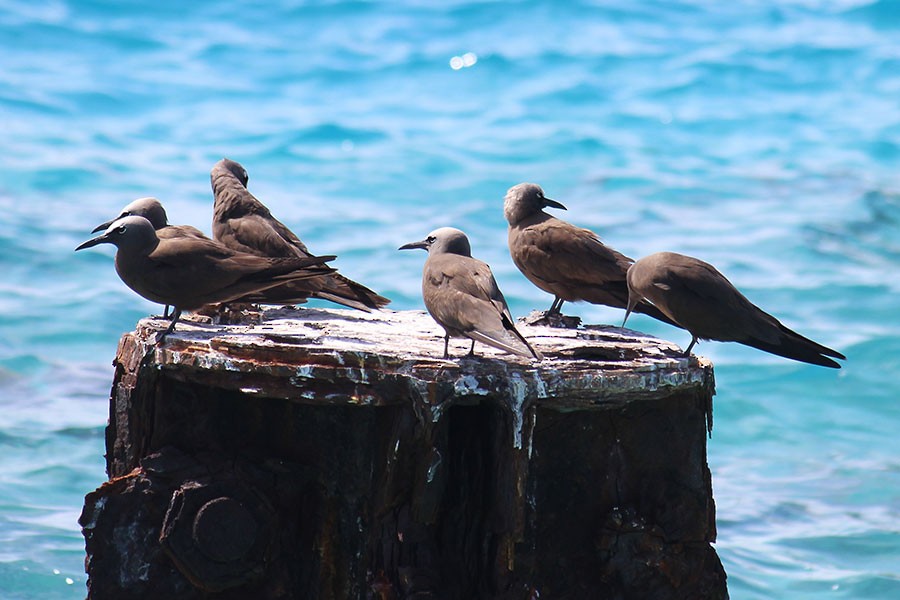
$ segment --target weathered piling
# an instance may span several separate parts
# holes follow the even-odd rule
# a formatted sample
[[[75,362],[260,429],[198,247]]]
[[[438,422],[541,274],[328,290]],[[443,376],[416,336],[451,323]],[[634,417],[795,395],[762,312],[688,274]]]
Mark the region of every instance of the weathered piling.
[[[106,440],[109,481],[87,496],[81,522],[86,540],[89,598],[235,599],[240,598],[359,599],[443,598],[727,598],[724,572],[714,550],[715,515],[705,449],[714,387],[712,365],[701,359],[683,359],[669,343],[615,327],[593,326],[577,329],[521,328],[548,359],[536,364],[478,345],[476,358],[465,358],[469,341],[450,342],[454,360],[442,360],[441,330],[422,312],[361,313],[343,310],[266,310],[254,323],[226,326],[186,322],[159,347],[152,345],[164,321],[145,319],[119,342]]]

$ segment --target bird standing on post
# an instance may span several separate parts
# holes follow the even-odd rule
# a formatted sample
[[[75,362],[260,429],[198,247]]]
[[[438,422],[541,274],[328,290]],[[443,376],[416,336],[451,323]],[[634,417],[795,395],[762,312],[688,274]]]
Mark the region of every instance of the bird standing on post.
[[[564,302],[584,301],[625,309],[628,301],[626,273],[633,260],[602,243],[594,232],[573,225],[543,211],[546,206],[566,210],[561,203],[545,197],[541,187],[533,183],[522,183],[509,188],[504,199],[504,214],[508,223],[508,242],[510,254],[517,267],[538,288],[554,295],[554,300],[546,315],[559,315]],[[675,325],[668,317],[651,305],[640,302],[634,309],[664,322]]]
[[[199,229],[189,225],[169,225],[167,213],[159,200],[153,197],[145,197],[134,200],[124,207],[117,217],[95,227],[92,233],[106,230],[113,222],[128,216],[140,216],[146,218],[156,230],[157,237],[164,239],[183,237],[193,237],[208,239]],[[166,303],[163,314],[163,318],[169,318],[169,305]]]
[[[761,310],[736,289],[727,278],[711,265],[699,259],[671,252],[659,252],[640,259],[631,266],[627,275],[629,294],[626,321],[633,307],[641,300],[648,300],[676,323],[691,333],[692,339],[685,352],[687,357],[698,339],[736,342],[787,358],[812,364],[840,369],[840,364],[828,357],[846,359],[843,354],[819,344],[787,328],[773,316]]]
[[[210,173],[211,183],[215,199],[212,229],[214,239],[235,250],[272,258],[285,258],[292,257],[307,258],[312,256],[308,249],[294,233],[272,215],[268,208],[247,190],[248,175],[243,166],[232,160],[224,158],[215,164]],[[286,304],[303,302],[309,297],[324,299],[352,308],[368,312],[386,305],[391,301],[364,286],[341,275],[333,269],[320,277],[272,289],[267,292],[267,302],[281,302]]]
[[[115,263],[116,270],[123,282],[134,291],[146,299],[175,307],[171,323],[159,339],[160,343],[173,330],[183,310],[194,310],[207,304],[226,302],[291,281],[323,276],[332,270],[323,264],[335,256],[282,259],[270,259],[232,250],[213,240],[188,236],[159,238],[151,222],[141,216],[129,216],[113,222],[103,234],[86,241],[77,247],[76,251],[105,243],[114,244],[117,248]]]
[[[450,336],[466,337],[472,340],[469,356],[473,356],[475,341],[527,358],[543,359],[542,355],[532,347],[516,328],[506,302],[487,264],[472,257],[469,240],[463,232],[455,228],[445,227],[431,232],[424,240],[403,245],[400,250],[423,248],[429,252],[423,270],[422,286],[424,303],[429,313],[445,330],[444,358],[449,358],[448,344]]]

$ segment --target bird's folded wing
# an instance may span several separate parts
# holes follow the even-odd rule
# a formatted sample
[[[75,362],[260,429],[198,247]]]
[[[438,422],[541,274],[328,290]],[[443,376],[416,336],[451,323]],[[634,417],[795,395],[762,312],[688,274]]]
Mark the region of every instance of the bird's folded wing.
[[[656,277],[655,286],[664,288],[666,302],[672,314],[692,316],[690,324],[682,319],[684,326],[702,338],[726,341],[741,341],[751,334],[763,341],[775,343],[779,337],[778,330],[780,323],[773,317],[756,306],[729,282],[720,272],[710,265],[699,263],[685,265],[671,264]]]
[[[560,221],[543,223],[520,230],[514,248],[518,262],[527,263],[529,272],[547,282],[576,281],[589,284],[601,284],[611,281],[624,281],[625,274],[632,261],[627,257],[603,244],[593,232]]]
[[[228,219],[219,230],[218,236],[222,242],[228,246],[262,256],[274,257],[309,256],[304,246],[299,247],[291,243],[282,236],[272,222],[256,214],[252,214],[239,218]]]

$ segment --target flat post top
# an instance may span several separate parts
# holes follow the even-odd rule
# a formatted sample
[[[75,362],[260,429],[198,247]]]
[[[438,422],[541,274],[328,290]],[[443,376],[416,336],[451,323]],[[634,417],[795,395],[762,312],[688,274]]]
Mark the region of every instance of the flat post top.
[[[500,395],[564,410],[600,408],[682,392],[701,391],[712,395],[714,388],[713,364],[701,357],[685,358],[675,344],[631,330],[608,325],[590,325],[569,329],[518,324],[519,331],[546,356],[543,361],[531,361],[476,343],[474,357],[467,357],[471,341],[451,337],[449,360],[443,359],[443,330],[423,311],[383,311],[368,313],[344,309],[274,308],[251,314],[245,322],[233,325],[210,324],[193,319],[180,323],[162,345],[154,346],[157,333],[165,329],[167,320],[147,318],[121,340],[117,360],[125,365],[150,364],[174,379],[196,382],[263,397],[283,398],[311,404],[389,405],[414,399],[434,406],[452,398]]]

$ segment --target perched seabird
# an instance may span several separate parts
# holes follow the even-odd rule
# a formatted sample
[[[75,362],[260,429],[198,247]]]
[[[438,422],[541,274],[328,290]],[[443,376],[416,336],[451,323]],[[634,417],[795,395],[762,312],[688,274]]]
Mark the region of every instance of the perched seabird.
[[[533,183],[521,183],[508,189],[504,201],[504,214],[508,224],[508,244],[511,257],[521,272],[540,289],[555,296],[547,315],[559,315],[564,302],[584,301],[623,309],[627,307],[628,297],[626,273],[633,260],[602,243],[595,232],[572,225],[545,212],[542,208],[551,207],[565,210],[565,205],[545,197],[541,187]],[[633,309],[670,324],[675,324],[653,306],[641,302]]]
[[[507,352],[528,358],[542,359],[542,355],[532,347],[515,327],[510,311],[490,269],[489,265],[472,257],[469,240],[463,232],[455,228],[445,227],[431,232],[424,240],[400,246],[400,250],[420,248],[429,251],[423,270],[422,286],[424,302],[429,313],[445,330],[444,359],[449,357],[448,346],[450,335],[470,338],[473,342],[468,355],[473,355],[475,340]]]
[[[95,227],[91,232],[105,231],[113,222],[128,216],[140,216],[146,218],[153,226],[158,237],[162,239],[181,237],[194,237],[208,239],[199,229],[189,225],[169,225],[167,214],[162,204],[156,197],[144,197],[135,200],[124,207],[117,217]],[[169,305],[165,305],[163,318],[169,318]]]
[[[313,256],[301,240],[272,214],[247,188],[248,174],[242,165],[225,157],[213,166],[210,176],[215,199],[213,223],[213,238],[235,250],[272,258]],[[319,278],[270,290],[266,295],[272,299],[280,294],[282,303],[301,302],[310,297],[328,300],[349,307],[369,312],[388,304],[390,300],[332,270]]]
[[[154,227],[160,239],[164,239],[180,237],[194,237],[208,239],[199,229],[188,225],[169,225],[167,214],[159,199],[151,197],[146,197],[135,200],[125,207],[115,219],[97,226],[93,232],[107,229],[114,221],[127,216],[141,216],[149,220]],[[235,301],[257,304],[300,304],[305,302],[309,294],[321,289],[324,284],[323,278],[315,277],[297,281],[254,293],[237,299]],[[167,304],[162,317],[167,318],[169,314],[169,307]],[[282,289],[289,285],[291,289]]]
[[[114,244],[117,248],[115,263],[116,270],[123,282],[134,291],[146,299],[174,307],[171,324],[161,336],[160,341],[173,330],[183,310],[194,310],[207,304],[226,302],[295,280],[321,276],[331,269],[323,264],[335,257],[328,256],[282,259],[265,258],[232,250],[213,240],[204,237],[180,236],[160,239],[150,221],[141,216],[129,216],[113,222],[103,234],[86,241],[77,247],[76,251],[105,243]]]
[[[685,353],[687,357],[698,339],[736,342],[790,359],[833,368],[840,368],[840,364],[829,358],[846,359],[843,354],[819,344],[791,330],[752,303],[732,285],[730,281],[710,264],[695,258],[671,252],[659,252],[640,259],[631,266],[627,275],[629,297],[626,321],[633,307],[639,300],[648,300],[679,325],[691,333],[692,339]]]

